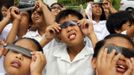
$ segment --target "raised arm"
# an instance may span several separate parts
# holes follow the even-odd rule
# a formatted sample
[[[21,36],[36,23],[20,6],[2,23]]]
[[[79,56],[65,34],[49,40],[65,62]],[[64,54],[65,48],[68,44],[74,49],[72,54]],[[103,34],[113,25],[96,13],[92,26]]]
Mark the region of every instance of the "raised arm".
[[[43,3],[43,1],[41,0],[37,0],[37,5],[40,9],[41,10],[42,10],[45,21],[47,25],[52,25],[55,21],[55,17],[53,16],[48,8],[47,4]]]
[[[84,34],[85,35],[91,40],[93,47],[94,48],[98,40],[96,35],[94,31],[92,20],[83,19],[79,21],[80,26],[82,30],[82,31]]]
[[[16,7],[12,7],[11,10],[11,15],[13,19],[13,25],[6,39],[7,44],[8,43],[12,43],[16,38],[18,31],[18,27],[20,23],[21,16],[20,15],[19,9]]]

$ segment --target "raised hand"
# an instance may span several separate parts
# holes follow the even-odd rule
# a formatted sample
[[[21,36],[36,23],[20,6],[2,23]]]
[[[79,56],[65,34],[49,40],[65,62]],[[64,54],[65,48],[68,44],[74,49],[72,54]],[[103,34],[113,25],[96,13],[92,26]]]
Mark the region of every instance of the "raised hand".
[[[42,72],[46,64],[46,60],[45,55],[41,52],[32,52],[32,58],[30,66],[31,75],[42,75]]]

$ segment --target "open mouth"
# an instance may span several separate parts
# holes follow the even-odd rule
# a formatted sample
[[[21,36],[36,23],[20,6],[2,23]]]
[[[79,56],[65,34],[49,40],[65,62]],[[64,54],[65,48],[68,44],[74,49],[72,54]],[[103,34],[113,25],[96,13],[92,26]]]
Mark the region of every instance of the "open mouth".
[[[116,69],[117,72],[121,73],[125,73],[126,72],[128,68],[127,65],[123,64],[124,63],[117,62]]]
[[[16,61],[11,62],[11,66],[15,68],[20,68],[21,66],[21,65],[20,61],[14,60]]]
[[[69,33],[68,39],[70,40],[74,40],[76,38],[76,34],[75,33],[71,33],[70,35]]]

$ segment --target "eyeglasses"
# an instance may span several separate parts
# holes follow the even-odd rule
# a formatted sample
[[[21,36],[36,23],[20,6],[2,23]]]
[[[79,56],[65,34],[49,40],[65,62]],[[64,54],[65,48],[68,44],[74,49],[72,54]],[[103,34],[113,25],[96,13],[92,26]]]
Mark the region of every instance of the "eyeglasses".
[[[112,45],[105,47],[108,48],[108,53],[110,53],[114,50],[116,50],[116,53],[120,53],[124,55],[125,57],[129,58],[134,57],[134,51],[130,49],[123,47]]]
[[[56,9],[61,10],[63,8],[59,7],[51,7],[51,9]]]
[[[18,46],[17,46],[13,44],[6,44],[8,45],[4,46],[6,49],[16,52],[20,53],[26,56],[31,58],[31,56],[32,58],[31,51],[25,48]]]
[[[67,28],[69,26],[74,26],[78,25],[76,22],[72,21],[66,21],[68,22],[64,22],[64,23],[60,25],[61,29]]]

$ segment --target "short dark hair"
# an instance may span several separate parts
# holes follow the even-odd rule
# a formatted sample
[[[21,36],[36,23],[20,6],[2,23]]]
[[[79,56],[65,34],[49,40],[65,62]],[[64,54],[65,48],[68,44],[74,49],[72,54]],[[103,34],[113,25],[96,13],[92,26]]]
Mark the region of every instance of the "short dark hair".
[[[117,30],[121,29],[121,28],[123,25],[124,24],[127,22],[130,22],[131,25],[133,22],[133,18],[131,14],[127,11],[121,11],[113,14],[112,14],[109,16],[107,21],[106,24],[107,29],[110,33],[111,34],[115,34],[116,33],[115,30]]]
[[[97,44],[96,44],[94,52],[93,57],[97,57],[101,48],[104,46],[107,40],[115,37],[120,37],[125,39],[129,41],[128,42],[132,44],[133,48],[134,47],[134,43],[130,37],[126,35],[120,34],[112,34],[107,36],[102,40],[97,42]]]
[[[67,17],[68,15],[72,15],[78,17],[78,19],[82,20],[81,19],[83,18],[82,14],[78,11],[71,9],[68,9],[64,10],[60,12],[59,13],[56,17],[55,21],[56,21],[58,24],[60,20]]]
[[[59,3],[55,2],[57,3],[54,3],[49,7],[53,7],[55,5],[59,5],[62,9],[63,7],[63,5]]]
[[[28,38],[27,38],[23,37],[25,38],[20,38],[14,41],[13,44],[17,43],[19,41],[24,39],[32,41],[36,46],[38,52],[39,51],[43,52],[43,50],[41,46],[38,41],[34,40],[36,39]]]

